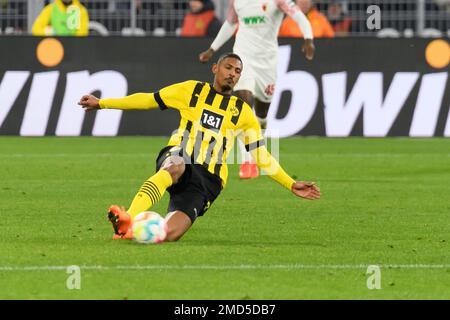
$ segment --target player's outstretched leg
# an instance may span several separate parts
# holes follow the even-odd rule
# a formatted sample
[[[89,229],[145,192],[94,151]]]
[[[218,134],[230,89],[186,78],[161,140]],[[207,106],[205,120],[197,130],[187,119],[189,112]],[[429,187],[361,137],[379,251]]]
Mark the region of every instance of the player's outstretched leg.
[[[147,210],[155,205],[162,197],[166,189],[172,185],[173,181],[171,176],[169,172],[165,169],[160,169],[156,174],[152,176],[146,181],[144,183],[134,198],[128,210],[128,212],[133,218],[140,213]]]
[[[256,100],[255,105],[255,114],[262,129],[266,129],[267,125],[267,117],[270,105],[270,103],[263,102],[257,99],[254,100]]]
[[[115,206],[111,207],[108,214],[108,218],[112,224],[115,235],[112,237],[115,239],[121,238],[130,239],[132,238],[131,230],[133,218],[140,213],[147,210],[157,203],[162,197],[166,189],[176,182],[181,177],[185,170],[185,164],[183,158],[178,156],[171,156],[165,160],[161,167],[161,169],[147,180],[144,183],[134,198],[129,208],[126,212],[123,207]]]
[[[244,161],[240,168],[239,174],[241,179],[246,179],[257,178],[259,175],[259,171],[255,162],[252,158],[248,161]],[[267,116],[270,105],[270,103],[263,102],[255,98],[255,113],[259,123],[262,129],[266,129],[267,123]]]
[[[113,239],[117,239],[121,238],[130,239],[132,238],[131,229],[131,217],[126,211],[124,207],[115,205],[112,205],[108,211],[108,218],[112,225],[114,232]]]
[[[243,145],[239,144],[242,157],[242,163],[239,170],[239,175],[240,179],[248,179],[257,178],[259,175],[259,171],[257,166],[255,162],[249,153],[247,153]],[[239,90],[235,92],[239,98],[243,100],[253,108],[254,103],[254,99],[252,91],[247,90]]]
[[[242,162],[239,171],[239,175],[240,179],[248,179],[257,178],[259,175],[259,171],[257,166],[250,153],[246,151],[244,144],[240,141],[238,143]]]

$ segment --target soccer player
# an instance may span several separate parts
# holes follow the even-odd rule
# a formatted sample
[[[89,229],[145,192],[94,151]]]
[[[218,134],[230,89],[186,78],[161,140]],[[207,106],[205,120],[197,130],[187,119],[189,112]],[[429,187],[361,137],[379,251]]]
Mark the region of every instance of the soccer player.
[[[216,51],[226,43],[238,29],[233,51],[241,57],[245,65],[240,82],[235,87],[236,95],[250,105],[254,106],[256,115],[261,127],[265,130],[267,115],[275,87],[277,66],[278,40],[278,33],[285,13],[291,17],[297,24],[304,34],[305,41],[302,47],[307,59],[313,60],[315,49],[313,42],[313,34],[311,26],[307,18],[295,3],[291,0],[271,0],[267,1],[257,0],[230,0],[227,18],[209,49],[199,55],[199,60],[204,63],[208,62]],[[259,174],[256,164],[252,161],[244,161],[240,169],[240,175],[241,179],[256,178]]]
[[[155,93],[139,93],[116,99],[99,99],[91,95],[84,95],[78,104],[88,111],[96,109],[148,109],[159,108],[163,110],[170,108],[178,109],[181,116],[179,128],[171,137],[167,146],[161,150],[156,161],[156,173],[144,182],[127,211],[119,206],[111,206],[108,215],[115,233],[114,238],[131,239],[133,217],[147,210],[160,200],[167,189],[170,195],[167,219],[168,232],[165,241],[176,241],[189,229],[198,216],[202,216],[210,207],[226,184],[228,172],[226,162],[227,157],[237,135],[244,140],[247,150],[251,152],[261,169],[267,170],[269,176],[298,197],[312,200],[320,198],[320,190],[314,183],[295,181],[284,171],[266,149],[259,124],[250,106],[240,99],[230,94],[240,77],[243,67],[240,57],[232,53],[227,53],[219,58],[218,62],[213,65],[214,83],[210,84],[192,80],[168,86]]]

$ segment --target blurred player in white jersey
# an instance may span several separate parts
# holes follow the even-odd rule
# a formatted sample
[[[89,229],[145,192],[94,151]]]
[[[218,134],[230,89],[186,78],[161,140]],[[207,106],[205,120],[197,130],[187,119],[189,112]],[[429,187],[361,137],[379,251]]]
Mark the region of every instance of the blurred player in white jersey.
[[[216,51],[230,39],[238,28],[233,51],[240,56],[245,66],[242,72],[240,80],[234,89],[236,95],[255,108],[255,113],[262,128],[266,128],[266,119],[275,87],[277,67],[278,37],[279,29],[285,13],[295,20],[302,31],[305,39],[302,50],[308,60],[313,60],[315,49],[313,42],[313,34],[311,26],[307,18],[297,5],[291,0],[230,0],[227,18],[209,49],[200,54],[199,58],[202,63],[208,62]],[[252,161],[244,161],[240,169],[240,177],[244,179],[257,177],[259,173],[256,164]]]

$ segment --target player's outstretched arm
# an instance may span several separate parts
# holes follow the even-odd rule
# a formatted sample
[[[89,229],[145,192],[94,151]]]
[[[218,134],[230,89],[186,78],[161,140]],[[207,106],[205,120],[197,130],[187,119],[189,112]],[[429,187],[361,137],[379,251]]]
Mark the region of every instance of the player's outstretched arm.
[[[199,54],[199,61],[202,63],[207,63],[213,56],[215,51],[211,48],[210,48],[205,51],[204,51]]]
[[[90,111],[98,109],[100,109],[99,100],[98,98],[92,95],[83,95],[78,103],[78,105],[82,106],[87,112]]]
[[[153,108],[157,108],[159,105],[155,98],[154,93],[137,93],[132,95],[121,98],[100,99],[92,95],[83,95],[78,104],[87,111],[102,109],[113,109],[132,110],[130,109],[139,110],[144,110]]]
[[[258,167],[266,173],[271,178],[300,198],[311,200],[320,199],[320,189],[312,182],[296,181],[285,172],[278,162],[267,150],[260,126],[250,106],[245,104],[246,108],[243,108],[241,116],[241,121],[239,129],[242,130],[237,137],[243,141],[247,151],[250,152]]]
[[[81,105],[86,111],[101,109],[141,110],[145,110],[159,108],[163,110],[170,108],[177,109],[179,110],[188,107],[194,87],[198,84],[198,81],[192,80],[181,82],[167,86],[154,93],[137,93],[121,98],[114,98],[100,99],[92,95],[84,95],[77,104]]]
[[[305,55],[305,56],[308,60],[312,60],[314,58],[315,52],[315,46],[312,39],[305,39],[305,40],[302,46],[302,51]]]
[[[295,195],[301,198],[311,200],[319,199],[321,195],[320,190],[314,182],[300,181],[296,181],[289,176],[280,165],[276,159],[268,152],[265,146],[261,146],[256,149],[251,151],[251,153],[257,164],[259,168],[265,171],[272,179],[276,181],[283,186],[288,189]]]
[[[312,200],[319,199],[321,195],[320,188],[316,186],[314,182],[308,182],[296,181],[292,186],[292,192],[297,196],[305,199]]]

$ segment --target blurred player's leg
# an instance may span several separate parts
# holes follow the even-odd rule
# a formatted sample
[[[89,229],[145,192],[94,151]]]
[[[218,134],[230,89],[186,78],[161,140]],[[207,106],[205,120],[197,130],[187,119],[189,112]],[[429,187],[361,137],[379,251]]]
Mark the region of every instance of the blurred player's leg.
[[[267,117],[270,106],[275,89],[276,75],[276,63],[272,62],[265,67],[260,69],[256,72],[257,76],[255,80],[255,89],[254,96],[255,102],[254,107],[256,116],[262,129],[267,129]]]
[[[238,146],[239,144],[240,153],[242,161],[239,172],[240,179],[248,179],[255,178],[259,176],[259,171],[257,166],[255,162],[249,153],[245,149],[244,144],[239,141]],[[247,103],[252,107],[254,103],[253,93],[248,90],[240,90],[236,91],[236,95]]]
[[[262,129],[266,129],[267,127],[267,116],[270,105],[270,103],[259,101],[261,100],[255,99],[255,113],[260,125]]]
[[[242,142],[239,145],[241,149],[241,154],[245,157],[240,168],[240,178],[242,179],[257,178],[259,175],[259,170],[257,166],[250,153],[245,151],[245,147]],[[259,100],[255,98],[255,105],[254,103],[255,113],[256,117],[260,125],[261,129],[266,129],[267,125],[267,116],[270,104],[271,103],[266,103]]]

